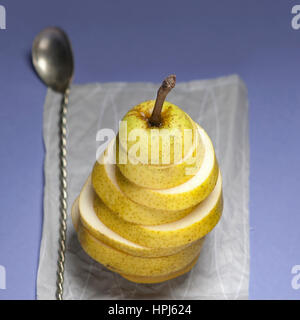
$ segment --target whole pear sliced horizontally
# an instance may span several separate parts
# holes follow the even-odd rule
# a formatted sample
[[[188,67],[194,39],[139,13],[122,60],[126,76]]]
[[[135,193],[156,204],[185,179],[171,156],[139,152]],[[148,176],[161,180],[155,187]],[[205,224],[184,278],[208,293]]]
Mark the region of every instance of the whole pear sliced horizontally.
[[[154,141],[158,142],[159,138],[164,139],[164,132],[170,130],[169,136],[173,130],[180,128],[178,132],[181,136],[179,138],[183,146],[186,150],[180,154],[180,160],[166,164],[153,164],[149,156],[145,164],[129,155],[130,145],[128,136],[129,128],[126,134],[127,140],[120,142],[123,130],[121,125],[117,141],[117,165],[124,176],[133,183],[141,187],[156,189],[162,189],[174,187],[183,183],[191,178],[193,174],[187,174],[187,168],[197,165],[199,168],[203,160],[204,152],[203,145],[195,123],[189,116],[175,105],[165,102],[163,106],[162,119],[166,118],[162,125],[158,128],[149,126],[148,119],[152,111],[155,101],[146,101],[135,107],[127,113],[123,119],[132,131],[135,124],[145,131],[147,138],[145,143],[140,146],[149,149],[149,155],[151,148],[156,149]],[[174,143],[170,142],[170,150],[174,147]],[[121,159],[126,159],[125,163],[121,163]],[[128,144],[125,151],[123,144]],[[160,159],[162,156],[162,150],[160,150]],[[156,140],[150,138],[154,136]]]
[[[180,185],[172,188],[158,190],[156,189],[142,188],[127,180],[118,170],[116,173],[117,182],[122,191],[133,201],[144,205],[148,207],[163,210],[182,210],[196,205],[207,197],[214,188],[217,181],[219,169],[212,142],[204,129],[198,126],[198,129],[204,146],[205,152],[203,162],[195,175],[191,179]]]
[[[172,211],[168,210],[159,210],[147,207],[142,204],[137,203],[128,198],[118,185],[116,178],[116,173],[118,169],[115,163],[114,153],[111,151],[114,147],[115,140],[113,140],[100,158],[95,164],[92,173],[92,181],[93,187],[97,194],[107,206],[125,220],[133,223],[147,225],[156,225],[171,222],[182,218],[191,212],[192,208],[186,208],[182,210],[176,210]]]
[[[162,257],[148,258],[133,256],[109,246],[94,237],[83,225],[79,220],[77,232],[78,239],[83,249],[89,256],[109,269],[116,272],[132,276],[147,276],[145,277],[154,276],[163,276],[179,270],[183,268],[190,263],[199,255],[203,241],[198,241],[177,253],[173,255]]]
[[[114,248],[135,256],[146,257],[155,257],[171,255],[183,250],[187,245],[171,248],[151,248],[139,245],[138,244],[128,240],[111,230],[98,219],[94,207],[94,202],[97,201],[97,209],[108,214],[117,215],[107,207],[95,193],[92,187],[90,177],[83,188],[77,201],[76,200],[73,206],[74,217],[78,213],[78,217],[85,228],[96,238],[108,245]]]
[[[167,281],[173,279],[186,273],[190,271],[195,265],[199,257],[196,257],[193,261],[186,266],[180,270],[171,273],[166,275],[160,276],[147,277],[139,276],[134,276],[121,274],[121,276],[130,281],[137,283],[149,283],[147,284],[154,283],[159,283]]]
[[[97,198],[94,199],[95,203],[94,207],[98,218],[108,227],[125,238],[141,245],[154,248],[167,247],[177,247],[191,243],[203,237],[213,229],[218,222],[221,216],[223,207],[222,184],[221,174],[219,173],[218,181],[214,189],[207,198],[194,208],[193,211],[183,218],[174,222],[153,226],[148,226],[138,225],[127,222],[116,215],[105,210],[101,210],[100,206],[97,203]]]

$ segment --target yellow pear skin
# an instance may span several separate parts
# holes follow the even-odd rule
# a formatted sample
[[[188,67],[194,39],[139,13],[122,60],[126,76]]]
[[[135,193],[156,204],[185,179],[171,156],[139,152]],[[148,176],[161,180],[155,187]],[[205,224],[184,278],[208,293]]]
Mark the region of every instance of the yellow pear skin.
[[[193,209],[192,213],[181,219],[171,223],[154,226],[148,226],[138,225],[127,222],[111,212],[105,210],[101,210],[96,197],[94,204],[95,210],[98,217],[107,227],[119,234],[123,237],[138,244],[152,248],[158,248],[177,247],[191,243],[203,237],[213,229],[218,222],[221,216],[223,207],[222,184],[221,175],[219,175],[218,183],[213,191],[206,199]]]
[[[191,179],[180,185],[172,188],[156,190],[158,189],[141,188],[127,179],[118,170],[116,173],[117,182],[121,190],[133,201],[137,203],[142,204],[150,208],[161,210],[183,210],[194,206],[205,199],[211,192],[214,188],[218,178],[219,169],[212,142],[204,130],[198,126],[204,144],[205,150],[204,158],[201,166],[196,173]]]
[[[91,235],[83,226],[80,222],[79,222],[77,235],[80,243],[85,252],[91,257],[98,262],[112,270],[123,274],[137,276],[162,276],[179,270],[194,260],[199,254],[204,240],[196,242],[178,253],[166,257],[146,258],[133,256],[111,247],[105,244]]]
[[[109,155],[108,150],[106,150],[99,161],[96,161],[92,171],[92,183],[95,191],[105,204],[108,207],[126,221],[138,224],[149,225],[157,225],[174,221],[184,217],[192,210],[192,207],[179,210],[153,209],[133,201],[121,190],[116,179],[116,173],[118,169],[116,165],[107,163]],[[112,144],[108,147],[108,148],[112,147]]]
[[[187,174],[186,168],[194,166],[200,167],[204,154],[204,148],[196,125],[190,117],[186,113],[184,118],[188,118],[193,128],[191,136],[193,140],[190,147],[188,143],[186,152],[182,156],[182,160],[178,162],[163,165],[148,163],[134,162],[130,156],[123,150],[122,146],[119,142],[119,137],[117,137],[117,146],[116,150],[117,154],[117,165],[124,176],[129,180],[140,187],[158,189],[170,188],[179,185],[188,180],[192,177],[192,174]],[[149,128],[150,136],[155,130],[159,133],[159,128]],[[118,160],[123,158],[127,159],[125,165]],[[147,142],[151,145],[151,140]]]
[[[133,276],[121,274],[121,276],[128,280],[132,282],[139,283],[149,284],[154,283],[159,283],[167,281],[178,277],[189,272],[195,265],[196,264],[199,257],[198,255],[190,264],[189,264],[182,269],[167,275],[151,277]]]
[[[153,155],[151,155],[151,151],[157,151],[157,155],[158,160],[156,164],[161,165],[166,164],[168,165],[174,163],[179,155],[174,153],[180,152],[181,159],[184,152],[184,146],[183,142],[181,150],[177,150],[175,144],[177,142],[172,139],[173,134],[177,132],[184,136],[184,130],[191,130],[194,134],[196,132],[190,117],[182,110],[177,106],[166,101],[163,104],[161,113],[162,121],[161,125],[158,127],[152,127],[148,121],[151,115],[155,103],[154,99],[149,101],[145,101],[129,110],[122,120],[126,124],[127,128],[126,136],[123,139],[120,135],[120,144],[123,149],[130,153],[131,148],[136,144],[136,140],[130,137],[134,138],[133,134],[139,130],[145,134],[145,139],[150,143],[141,144],[141,154],[145,155],[145,161],[149,166],[153,161]],[[158,150],[151,150],[151,131],[158,130],[161,138]],[[164,148],[163,141],[170,141],[170,149]],[[169,159],[168,163],[164,163],[164,159]],[[192,141],[189,141],[190,146],[192,146]]]

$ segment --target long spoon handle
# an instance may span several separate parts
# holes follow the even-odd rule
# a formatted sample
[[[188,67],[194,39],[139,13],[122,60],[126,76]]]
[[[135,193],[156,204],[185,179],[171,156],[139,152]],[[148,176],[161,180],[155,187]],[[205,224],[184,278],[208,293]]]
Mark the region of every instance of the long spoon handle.
[[[60,215],[59,247],[59,251],[57,265],[57,283],[56,296],[57,300],[63,300],[64,271],[65,261],[66,242],[67,220],[67,151],[66,147],[67,129],[66,123],[67,113],[67,109],[69,98],[70,89],[68,87],[64,94],[61,105],[60,124],[60,144],[59,148],[60,152]]]

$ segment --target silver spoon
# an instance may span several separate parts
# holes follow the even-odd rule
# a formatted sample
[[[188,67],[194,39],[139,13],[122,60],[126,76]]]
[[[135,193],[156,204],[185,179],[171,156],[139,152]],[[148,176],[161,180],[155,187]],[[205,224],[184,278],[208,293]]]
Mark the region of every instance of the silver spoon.
[[[73,54],[70,42],[65,32],[59,28],[55,27],[49,27],[39,33],[34,40],[32,50],[32,60],[36,71],[41,79],[46,85],[54,90],[63,94],[63,98],[61,103],[60,126],[60,211],[59,253],[57,265],[57,282],[56,297],[59,301],[63,299],[64,269],[66,241],[67,217],[67,170],[66,147],[66,135],[67,129],[66,125],[67,107],[69,98],[70,86],[74,70]]]

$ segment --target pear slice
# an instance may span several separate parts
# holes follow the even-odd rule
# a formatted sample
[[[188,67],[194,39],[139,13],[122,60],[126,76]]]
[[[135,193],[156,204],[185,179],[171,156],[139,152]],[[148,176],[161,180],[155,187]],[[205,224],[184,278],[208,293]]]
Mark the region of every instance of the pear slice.
[[[150,277],[134,276],[121,274],[121,276],[128,280],[132,282],[139,283],[149,283],[147,284],[154,283],[159,283],[167,281],[173,279],[186,273],[190,271],[195,265],[199,257],[198,255],[191,263],[190,263],[182,269],[167,275]]]
[[[198,241],[192,244],[183,250],[173,255],[162,257],[149,258],[133,256],[114,248],[95,238],[83,225],[80,220],[77,226],[77,233],[78,239],[83,249],[89,256],[109,269],[113,271],[131,276],[141,276],[145,277],[160,276],[166,275],[177,271],[183,268],[194,260],[199,254],[204,240]]]
[[[131,182],[122,175],[118,169],[116,172],[117,182],[121,190],[133,201],[148,207],[163,210],[182,210],[196,205],[207,197],[214,188],[217,181],[219,169],[214,150],[213,145],[205,130],[198,125],[199,132],[204,146],[205,152],[202,164],[195,175],[191,179],[180,185],[172,188],[159,190],[155,189],[142,188]]]
[[[93,206],[94,201],[97,201],[98,209],[102,212],[107,211],[107,214],[116,215],[108,208],[104,204],[95,193],[92,187],[90,178],[89,178],[82,190],[78,199],[74,202],[72,210],[74,216],[73,223],[76,229],[77,221],[79,219],[85,228],[96,238],[108,245],[114,248],[135,256],[146,257],[155,257],[172,255],[184,249],[187,245],[171,248],[151,248],[139,245],[122,237],[117,233],[111,230],[98,219]],[[77,215],[78,219],[76,220]]]
[[[222,184],[221,174],[219,173],[218,181],[214,189],[208,197],[194,208],[192,212],[182,219],[170,223],[153,226],[148,226],[138,225],[127,222],[116,215],[105,210],[101,210],[101,208],[97,202],[97,198],[94,199],[95,203],[94,205],[97,216],[103,223],[111,229],[125,238],[141,245],[153,248],[168,247],[177,247],[191,243],[203,237],[213,229],[221,217],[223,207]]]
[[[116,163],[121,172],[128,180],[141,187],[153,189],[164,189],[177,186],[192,178],[193,174],[187,174],[187,169],[196,166],[200,167],[204,157],[204,148],[195,122],[186,114],[186,117],[189,119],[193,126],[194,137],[193,142],[187,153],[180,162],[167,165],[160,165],[137,163],[133,161],[128,153],[123,150],[122,145],[117,137],[117,144],[118,148],[116,148],[117,155],[117,159],[127,159],[127,164]],[[148,130],[159,130],[156,128]]]
[[[109,208],[125,220],[133,223],[147,225],[157,225],[174,221],[182,218],[192,211],[192,207],[181,210],[176,210],[172,211],[168,210],[159,210],[147,207],[137,203],[128,198],[118,185],[116,177],[116,173],[118,169],[114,161],[114,154],[112,150],[114,147],[115,140],[112,140],[107,148],[98,161],[97,160],[92,171],[92,183],[95,191],[105,204]]]

